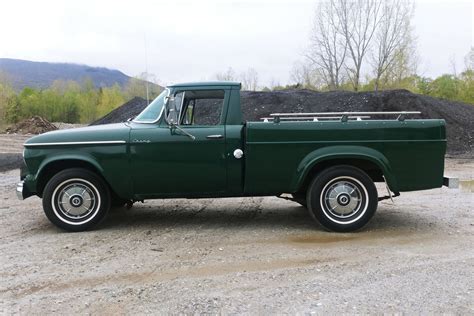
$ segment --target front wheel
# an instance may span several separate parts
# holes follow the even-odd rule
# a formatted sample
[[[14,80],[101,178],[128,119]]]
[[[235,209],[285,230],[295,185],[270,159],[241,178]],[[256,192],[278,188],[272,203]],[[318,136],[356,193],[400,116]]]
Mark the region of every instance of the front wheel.
[[[110,194],[107,186],[101,178],[94,173],[86,169],[76,168],[72,168],[61,171],[50,179],[45,188],[43,194],[43,208],[46,215],[51,222],[60,228],[69,231],[82,231],[90,229],[99,223],[106,215],[110,207]]]
[[[349,232],[359,229],[368,223],[375,213],[378,201],[378,197],[376,188],[371,178],[363,171],[355,167],[342,165],[343,166],[334,166],[327,169],[318,174],[309,187],[307,194],[307,204],[311,216],[329,230],[340,232]]]

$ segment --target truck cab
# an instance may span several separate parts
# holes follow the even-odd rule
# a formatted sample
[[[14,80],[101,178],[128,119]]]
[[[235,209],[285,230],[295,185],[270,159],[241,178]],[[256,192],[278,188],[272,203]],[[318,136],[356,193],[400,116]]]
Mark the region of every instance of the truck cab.
[[[234,194],[239,195],[243,193],[242,171],[243,167],[243,154],[236,154],[244,150],[242,133],[243,127],[240,105],[240,83],[202,83],[200,84],[181,84],[169,86],[163,93],[163,105],[153,103],[130,123],[131,129],[130,135],[131,169],[137,194],[136,198],[144,199],[168,196],[214,196]],[[156,112],[149,115],[147,111]],[[159,112],[154,107],[160,107]],[[167,106],[163,106],[166,99]],[[167,179],[162,181],[157,179]]]

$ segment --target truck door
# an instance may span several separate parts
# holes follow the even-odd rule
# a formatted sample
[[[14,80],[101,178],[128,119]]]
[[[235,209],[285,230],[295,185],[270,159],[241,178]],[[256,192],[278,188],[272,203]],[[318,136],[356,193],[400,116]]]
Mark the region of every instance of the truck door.
[[[226,99],[224,90],[184,90],[176,93],[170,106],[174,111],[174,120],[177,126],[170,128],[166,123],[154,128],[132,130],[132,164],[134,171],[134,188],[135,194],[147,196],[185,196],[214,195],[226,191],[227,181],[225,146],[225,130],[223,110]],[[133,139],[142,140],[149,140],[150,142],[133,145]]]

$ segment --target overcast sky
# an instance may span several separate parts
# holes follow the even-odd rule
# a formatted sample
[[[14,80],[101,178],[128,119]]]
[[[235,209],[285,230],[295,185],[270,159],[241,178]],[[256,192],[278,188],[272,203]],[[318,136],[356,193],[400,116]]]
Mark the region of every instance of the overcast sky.
[[[252,67],[258,71],[261,85],[268,85],[271,81],[287,84],[294,62],[300,59],[307,43],[316,0],[258,0],[214,1],[210,0],[188,1],[129,1],[97,1],[91,0],[69,1],[15,1],[1,1],[0,8],[0,56],[38,61],[71,62],[118,69],[129,75],[133,76],[145,71],[145,41],[148,58],[148,71],[156,75],[162,84],[185,81],[212,80],[217,72],[225,71],[230,65],[238,73]],[[464,68],[464,57],[474,43],[474,0],[417,0],[414,21],[414,31],[418,41],[418,51],[422,63],[418,70],[423,76],[435,76],[452,71],[452,59],[456,61],[457,72]]]

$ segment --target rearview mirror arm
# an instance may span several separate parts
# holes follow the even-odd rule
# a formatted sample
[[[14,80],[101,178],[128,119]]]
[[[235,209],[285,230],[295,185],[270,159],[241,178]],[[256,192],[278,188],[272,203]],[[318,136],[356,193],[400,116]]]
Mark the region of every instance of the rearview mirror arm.
[[[186,131],[176,124],[172,122],[168,122],[169,124],[170,129],[175,128],[182,132],[184,134],[189,137],[193,140],[195,140],[195,136],[194,136]]]

